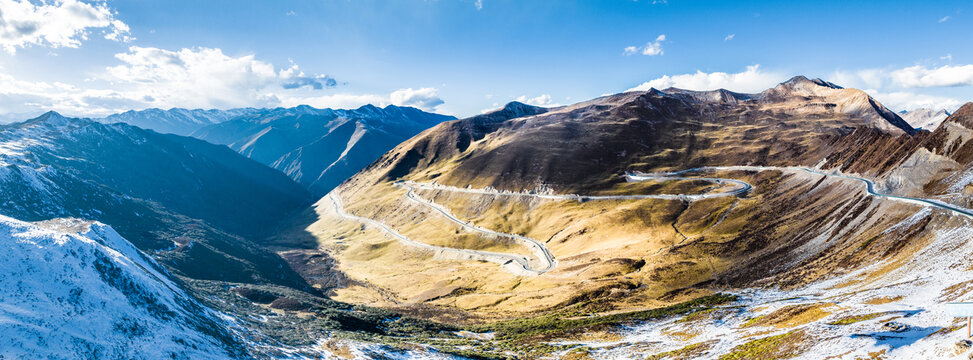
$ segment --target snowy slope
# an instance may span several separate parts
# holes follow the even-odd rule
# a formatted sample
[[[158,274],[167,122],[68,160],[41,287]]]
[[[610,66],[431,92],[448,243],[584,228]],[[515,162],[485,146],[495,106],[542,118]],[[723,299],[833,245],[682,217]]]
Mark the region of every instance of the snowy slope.
[[[0,345],[0,358],[202,358],[217,359],[246,356],[243,349],[224,328],[225,324],[214,312],[198,304],[166,276],[159,265],[138,250],[107,225],[65,219],[31,224],[0,215],[0,289]]]
[[[950,112],[943,110],[936,110],[924,108],[907,111],[901,111],[899,114],[904,120],[914,127],[932,131],[936,129],[950,114]]]
[[[643,323],[620,329],[619,336],[608,341],[569,341],[565,343],[584,347],[593,358],[626,359],[641,353],[657,354],[671,351],[678,352],[694,346],[692,359],[736,359],[769,339],[781,339],[764,353],[750,358],[840,359],[973,359],[970,349],[955,346],[966,337],[965,319],[955,319],[945,310],[948,302],[967,302],[971,300],[973,247],[968,245],[973,233],[970,219],[920,206],[914,214],[885,231],[892,232],[918,227],[934,228],[932,236],[923,246],[909,250],[912,254],[901,259],[881,261],[840,276],[793,289],[749,288],[736,291],[742,301],[709,312]],[[899,324],[900,329],[894,331],[887,323]]]

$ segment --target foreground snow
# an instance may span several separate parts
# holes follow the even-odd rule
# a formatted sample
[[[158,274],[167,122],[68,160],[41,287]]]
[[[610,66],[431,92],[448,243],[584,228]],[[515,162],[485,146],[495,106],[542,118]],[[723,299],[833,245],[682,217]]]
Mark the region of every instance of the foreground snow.
[[[328,358],[446,359],[450,357],[424,347],[407,350],[397,350],[386,346],[349,340],[321,339],[315,344],[294,347],[284,346],[265,336],[248,329],[237,319],[202,305],[184,291],[158,264],[136,248],[107,225],[74,219],[59,219],[38,223],[28,223],[0,215],[0,290],[0,358],[101,359],[236,359],[245,358],[313,359]]]
[[[791,291],[752,289],[737,293],[744,300],[703,316],[676,318],[658,322],[650,322],[622,329],[612,341],[573,343],[591,348],[590,353],[594,358],[619,359],[641,358],[645,355],[679,350],[691,345],[702,344],[703,351],[691,358],[716,359],[739,350],[738,346],[760,339],[797,333],[801,335],[788,338],[788,342],[777,346],[794,348],[794,355],[781,358],[814,359],[857,359],[879,357],[885,359],[968,359],[970,350],[954,346],[966,337],[965,320],[951,318],[944,307],[947,302],[971,300],[968,290],[973,289],[973,247],[967,243],[973,236],[970,220],[952,217],[926,207],[897,226],[908,226],[926,217],[935,216],[937,221],[951,219],[951,225],[936,232],[931,243],[915,252],[910,258],[888,271],[888,262],[883,261],[836,278]],[[780,323],[764,324],[758,321],[783,309],[795,309],[804,306],[824,309],[821,317],[805,321],[796,316]],[[888,322],[905,324],[904,332],[892,329]]]
[[[0,357],[19,358],[230,358],[239,353],[231,339],[212,312],[195,302],[165,275],[157,264],[104,224],[65,220],[49,222],[44,227],[0,216],[0,289],[0,334]],[[80,230],[72,234],[67,229]]]

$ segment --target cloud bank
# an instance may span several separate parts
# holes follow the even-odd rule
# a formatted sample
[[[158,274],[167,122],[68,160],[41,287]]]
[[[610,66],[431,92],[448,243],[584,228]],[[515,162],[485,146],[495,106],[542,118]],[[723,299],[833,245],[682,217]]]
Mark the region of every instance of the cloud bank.
[[[659,89],[664,89],[672,87],[690,90],[696,90],[700,91],[722,89],[747,93],[758,92],[774,86],[788,77],[781,73],[761,71],[759,64],[746,67],[745,71],[737,73],[713,72],[708,73],[700,71],[695,73],[670,76],[666,75],[643,83],[625,91],[646,91],[652,88]]]
[[[285,68],[280,68],[251,54],[238,56],[226,55],[221,49],[200,47],[169,50],[151,47],[132,46],[125,52],[116,54],[117,65],[110,66],[86,81],[84,86],[55,82],[23,81],[0,69],[0,107],[7,113],[24,113],[53,110],[81,116],[100,116],[120,111],[153,107],[217,108],[294,106],[304,104],[316,106],[349,108],[369,104],[384,106],[390,104],[415,107],[428,111],[434,111],[444,103],[435,88],[407,88],[396,90],[388,94],[334,94],[320,95],[321,90],[336,88],[338,82],[329,75],[304,73],[293,61]]]
[[[121,41],[133,40],[129,35],[129,26],[116,18],[110,8],[104,3],[89,4],[75,0],[58,0],[54,2],[35,4],[27,0],[0,0],[0,44],[7,53],[14,54],[17,49],[33,45],[55,48],[77,48],[87,39],[92,30],[101,29],[106,39]]]
[[[973,86],[973,65],[947,65],[936,67],[916,65],[897,69],[865,69],[854,71],[836,71],[824,78],[841,86],[862,89],[891,109],[900,110],[914,110],[920,108],[942,109],[953,110],[965,102],[950,97],[925,94],[919,91],[925,89]],[[722,89],[746,93],[760,92],[789,78],[790,74],[764,70],[758,65],[754,65],[741,72],[735,73],[698,71],[690,74],[666,75],[643,83],[626,91],[646,91],[653,88],[662,90],[671,87],[700,91]]]

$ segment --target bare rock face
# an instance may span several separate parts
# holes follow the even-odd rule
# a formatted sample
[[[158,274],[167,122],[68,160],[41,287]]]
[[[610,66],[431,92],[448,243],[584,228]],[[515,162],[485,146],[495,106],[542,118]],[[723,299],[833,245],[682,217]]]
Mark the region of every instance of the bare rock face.
[[[881,326],[883,331],[893,332],[897,333],[907,331],[909,328],[909,326],[898,322],[892,321],[888,321]]]
[[[964,352],[968,350],[973,347],[973,340],[968,339],[964,339],[957,342],[954,346],[954,348],[959,352]]]

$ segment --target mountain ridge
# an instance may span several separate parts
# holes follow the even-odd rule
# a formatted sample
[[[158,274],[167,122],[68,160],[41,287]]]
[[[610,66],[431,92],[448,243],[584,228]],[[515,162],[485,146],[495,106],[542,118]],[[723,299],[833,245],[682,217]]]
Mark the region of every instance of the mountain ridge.
[[[418,133],[441,122],[454,119],[453,117],[424,112],[418,109],[391,105],[381,108],[371,105],[365,105],[355,109],[347,110],[323,109],[312,112],[295,113],[288,110],[278,113],[241,116],[219,124],[210,125],[193,132],[192,136],[212,143],[223,144],[250,158],[283,172],[318,196],[322,196],[343,181],[378,158],[387,150]]]
[[[141,249],[159,257],[160,261],[182,275],[205,279],[219,279],[243,282],[278,282],[301,288],[304,281],[288,269],[277,255],[260,248],[254,242],[291,212],[297,212],[309,202],[311,195],[284,175],[244,157],[225,147],[178,135],[162,134],[125,124],[102,124],[88,119],[68,118],[51,111],[36,119],[0,126],[0,203],[4,204],[4,214],[29,222],[64,217],[75,217],[102,221],[110,224]]]
[[[201,305],[174,283],[157,263],[131,245],[109,226],[75,219],[58,219],[36,224],[30,224],[0,215],[0,254],[5,260],[0,266],[0,282],[6,290],[0,297],[0,304],[5,309],[20,309],[16,311],[4,311],[4,320],[0,326],[5,335],[0,340],[0,354],[17,357],[75,358],[91,356],[114,358],[204,357],[225,359],[247,357],[246,348],[226,329],[230,326],[214,311]]]

